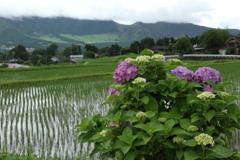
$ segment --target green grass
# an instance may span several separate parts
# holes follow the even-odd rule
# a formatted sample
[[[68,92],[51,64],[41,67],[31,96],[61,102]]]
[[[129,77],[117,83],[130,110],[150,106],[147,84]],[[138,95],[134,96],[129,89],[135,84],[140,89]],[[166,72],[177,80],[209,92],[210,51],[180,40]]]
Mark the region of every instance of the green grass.
[[[109,64],[113,63],[115,64],[119,64],[119,63],[127,58],[136,58],[138,55],[134,53],[130,53],[130,54],[116,56],[110,57],[104,57],[92,59],[90,59],[79,61],[79,64],[89,64],[96,65]]]
[[[119,38],[118,34],[114,33],[105,33],[101,34],[97,34],[83,35],[75,35],[65,34],[61,34],[62,37],[73,40],[78,41],[82,41],[86,43],[108,43],[112,42],[115,43],[119,42]]]
[[[187,64],[188,64],[190,69],[194,71],[200,67],[210,67],[215,69],[221,72],[221,74],[231,74],[235,72],[240,72],[235,68],[239,68],[240,66],[240,61],[238,60],[227,60],[225,61],[183,61]]]
[[[35,35],[27,35],[30,37],[36,39],[48,41],[56,43],[70,43],[65,41],[64,41],[58,38],[51,35],[47,35],[38,33],[33,34]]]
[[[119,63],[128,57],[134,58],[138,55],[134,54],[126,54],[128,55],[123,55],[112,57],[105,57],[93,59],[80,60],[78,64],[70,65],[59,65],[45,66],[25,68],[5,69],[0,69],[0,84],[10,84],[24,82],[33,82],[35,83],[41,81],[50,81],[62,79],[73,79],[77,78],[93,76],[108,75],[113,75],[114,71],[117,67]],[[207,66],[214,68],[218,70],[223,74],[238,72],[239,71],[235,69],[240,67],[240,60],[227,60],[221,61],[217,60],[213,61],[191,61],[187,60],[189,61],[184,61],[190,69],[195,70],[200,67]]]
[[[70,79],[82,77],[87,76],[87,77],[91,76],[102,75],[112,74],[114,70],[116,67],[116,65],[105,65],[103,66],[85,66],[70,68],[69,67],[65,68],[57,69],[53,68],[53,69],[33,70],[18,71],[12,72],[2,72],[1,75],[0,80],[0,84],[5,84],[21,82],[48,81],[63,79]]]
[[[73,79],[77,78],[93,76],[108,75],[112,75],[114,71],[119,63],[121,61],[128,57],[136,57],[136,55],[134,54],[127,54],[129,55],[125,55],[113,57],[107,57],[92,59],[84,60],[79,62],[79,64],[71,65],[65,65],[47,66],[35,67],[27,68],[5,69],[0,69],[0,85],[3,84],[10,84],[24,82],[33,82],[35,83],[41,81],[50,81],[62,79]]]

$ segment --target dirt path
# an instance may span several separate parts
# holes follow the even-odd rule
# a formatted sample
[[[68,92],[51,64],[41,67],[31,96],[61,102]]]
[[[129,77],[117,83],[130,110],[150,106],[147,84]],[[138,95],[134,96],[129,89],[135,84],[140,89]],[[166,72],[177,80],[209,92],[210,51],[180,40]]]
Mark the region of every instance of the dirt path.
[[[20,67],[25,68],[27,68],[31,66],[25,65],[14,63],[8,63],[8,68],[22,68]],[[1,66],[3,64],[1,63],[0,63]]]

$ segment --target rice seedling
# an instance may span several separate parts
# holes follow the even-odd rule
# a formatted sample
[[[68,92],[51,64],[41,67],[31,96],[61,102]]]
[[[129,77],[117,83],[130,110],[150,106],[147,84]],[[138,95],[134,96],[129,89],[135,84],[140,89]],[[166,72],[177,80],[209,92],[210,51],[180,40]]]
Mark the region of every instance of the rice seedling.
[[[6,145],[6,153],[26,155],[30,147],[32,153],[41,157],[57,157],[63,159],[75,159],[83,154],[84,147],[77,143],[77,137],[74,126],[79,123],[83,117],[98,113],[104,114],[105,110],[100,107],[107,95],[108,87],[112,82],[108,77],[100,79],[96,78],[93,78],[85,80],[80,80],[62,81],[56,84],[47,82],[46,85],[22,87],[5,87],[0,90],[1,99],[0,102],[0,113],[1,117],[0,128],[0,151]],[[110,106],[104,106],[108,108]]]

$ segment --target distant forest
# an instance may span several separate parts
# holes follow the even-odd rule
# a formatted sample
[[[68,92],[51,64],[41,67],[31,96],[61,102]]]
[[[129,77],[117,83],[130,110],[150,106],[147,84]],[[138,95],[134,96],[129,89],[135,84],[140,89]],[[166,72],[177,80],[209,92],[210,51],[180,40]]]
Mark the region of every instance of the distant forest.
[[[129,46],[125,47],[121,46],[117,43],[104,47],[98,47],[93,44],[84,44],[86,45],[73,44],[67,47],[60,51],[58,44],[52,43],[45,48],[40,49],[36,49],[31,52],[28,51],[25,46],[21,45],[16,46],[7,51],[0,53],[0,62],[4,63],[11,62],[15,62],[24,64],[29,65],[44,65],[64,63],[71,63],[70,55],[83,55],[83,58],[94,58],[108,56],[114,56],[126,54],[130,53],[134,53],[138,54],[145,48],[153,50],[155,53],[172,54],[183,54],[202,53],[219,54],[219,48],[224,47],[225,41],[229,39],[232,35],[227,30],[219,29],[209,29],[199,36],[193,37],[184,36],[177,39],[172,37],[161,38],[156,41],[150,37],[146,37],[138,41],[133,41]],[[234,48],[226,53],[228,54],[234,54]]]

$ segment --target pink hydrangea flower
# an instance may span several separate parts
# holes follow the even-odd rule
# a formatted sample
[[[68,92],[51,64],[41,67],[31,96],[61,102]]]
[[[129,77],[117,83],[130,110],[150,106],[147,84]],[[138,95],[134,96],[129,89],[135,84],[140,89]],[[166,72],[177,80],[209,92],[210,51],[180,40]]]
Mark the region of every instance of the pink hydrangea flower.
[[[110,94],[108,95],[113,95],[113,94],[117,95],[121,95],[121,92],[120,92],[113,88],[110,88],[108,92]]]
[[[114,122],[110,122],[108,125],[108,127],[112,127],[112,126],[116,127],[120,126],[118,124]]]
[[[138,70],[137,66],[133,64],[128,64],[132,62],[130,61],[124,61],[122,62],[121,62],[117,69],[116,68],[114,76],[113,78],[115,79],[116,83],[121,84],[125,82],[125,81],[129,81],[130,79],[134,79],[138,74]]]
[[[179,66],[175,69],[169,71],[173,74],[173,75],[178,76],[179,80],[180,79],[186,78],[190,83],[192,81],[193,77],[193,71],[190,70],[185,67],[181,66]]]
[[[193,81],[201,84],[204,86],[204,91],[206,91],[213,92],[214,90],[211,86],[211,85],[204,81],[208,80],[213,82],[217,84],[221,82],[222,80],[222,78],[220,72],[212,68],[208,67],[201,67],[203,68],[199,68],[194,74],[193,77]]]

